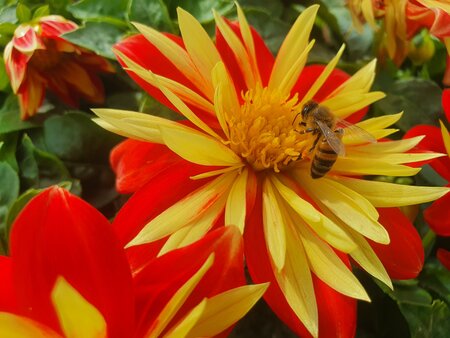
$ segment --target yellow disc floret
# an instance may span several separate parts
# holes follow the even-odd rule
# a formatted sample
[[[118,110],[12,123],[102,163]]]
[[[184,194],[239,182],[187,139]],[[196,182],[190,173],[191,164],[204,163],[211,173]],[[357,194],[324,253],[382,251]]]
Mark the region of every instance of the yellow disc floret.
[[[279,172],[289,164],[302,158],[302,154],[310,143],[308,134],[300,134],[294,120],[299,110],[297,95],[290,98],[282,96],[278,91],[272,91],[267,88],[256,87],[258,88],[248,90],[243,96],[243,103],[238,111],[226,116],[230,132],[230,147],[258,171],[272,168],[275,172]]]

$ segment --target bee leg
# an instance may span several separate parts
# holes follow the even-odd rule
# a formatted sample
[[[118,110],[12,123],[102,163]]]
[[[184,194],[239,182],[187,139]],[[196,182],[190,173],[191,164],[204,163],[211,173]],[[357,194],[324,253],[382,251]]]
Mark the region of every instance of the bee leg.
[[[338,128],[334,131],[338,136],[342,137],[344,133],[344,129],[342,128]]]
[[[311,133],[311,132],[315,134],[317,130],[316,128],[305,128],[307,129],[300,131],[296,131],[300,134],[302,134]]]
[[[321,134],[319,134],[321,133],[317,134],[316,138],[312,146],[309,151],[310,152],[312,152],[315,148],[317,144],[320,139]]]

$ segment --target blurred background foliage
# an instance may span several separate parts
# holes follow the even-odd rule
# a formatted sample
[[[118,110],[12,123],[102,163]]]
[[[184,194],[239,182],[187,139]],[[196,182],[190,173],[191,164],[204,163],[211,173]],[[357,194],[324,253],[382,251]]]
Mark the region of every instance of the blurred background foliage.
[[[48,95],[38,115],[27,121],[20,121],[17,100],[10,87],[3,60],[0,56],[0,252],[6,253],[9,227],[24,204],[42,188],[54,184],[62,185],[81,196],[109,217],[113,216],[126,197],[120,196],[114,190],[114,177],[108,162],[109,150],[122,139],[105,131],[91,121],[90,105],[82,105],[76,110],[67,108],[55,97]],[[179,34],[175,8],[182,7],[195,16],[213,37],[215,26],[211,9],[233,20],[237,17],[233,0],[80,0],[30,0],[16,1],[0,0],[0,48],[4,48],[18,24],[49,14],[59,14],[79,24],[80,28],[63,36],[69,41],[92,50],[110,60],[115,60],[112,46],[124,37],[136,32],[131,22],[139,22],[173,34]],[[424,270],[417,279],[408,281],[394,281],[395,291],[390,291],[362,272],[357,273],[372,297],[372,303],[359,303],[358,338],[416,337],[445,338],[450,334],[450,273],[438,263],[435,257],[436,246],[449,248],[449,240],[437,239],[419,215],[415,224],[422,235],[427,257]],[[271,51],[275,54],[294,20],[309,5],[317,2],[321,5],[312,35],[317,40],[309,58],[308,63],[327,63],[345,42],[346,49],[338,67],[352,74],[377,55],[379,36],[366,26],[361,34],[352,27],[352,21],[344,0],[301,1],[287,0],[241,0],[240,3],[249,21],[263,37]],[[387,94],[386,98],[374,104],[369,112],[370,117],[404,111],[403,117],[397,125],[399,132],[393,136],[399,138],[414,125],[423,124],[437,125],[443,114],[441,103],[442,85],[441,81],[445,68],[446,47],[426,31],[422,31],[412,40],[417,49],[399,68],[386,58],[379,60],[374,88]],[[173,113],[140,90],[115,63],[117,73],[103,76],[106,93],[105,107],[135,110],[172,118]],[[244,320],[239,323],[233,333],[232,337],[289,337],[293,335],[270,311],[262,300]],[[409,184],[443,185],[444,181],[428,166],[415,178],[378,177],[373,179]]]

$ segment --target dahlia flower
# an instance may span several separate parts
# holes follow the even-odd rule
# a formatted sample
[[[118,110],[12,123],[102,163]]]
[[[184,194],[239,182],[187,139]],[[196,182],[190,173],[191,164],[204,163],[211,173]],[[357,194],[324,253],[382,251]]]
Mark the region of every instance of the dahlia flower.
[[[84,48],[75,45],[63,38],[63,34],[76,30],[78,27],[75,23],[57,15],[40,17],[37,21],[18,26],[14,33],[13,39],[6,45],[4,52],[5,66],[14,93],[18,95],[22,119],[26,119],[35,115],[45,96],[45,92],[47,88],[68,105],[76,107],[80,98],[92,103],[99,104],[104,102],[103,86],[97,72],[111,72],[115,71],[110,63],[103,58]]]
[[[117,187],[122,192],[135,192],[117,215],[114,224],[122,242],[131,254],[146,250],[156,256],[198,240],[212,229],[225,224],[237,225],[244,235],[246,264],[254,282],[272,282],[264,297],[276,314],[300,336],[351,337],[355,332],[356,299],[369,300],[368,295],[350,268],[350,258],[369,273],[391,287],[390,275],[395,278],[411,278],[417,275],[423,265],[423,251],[417,231],[397,207],[431,201],[445,194],[446,188],[407,186],[367,180],[365,176],[376,175],[412,176],[420,170],[403,164],[440,156],[435,154],[408,153],[422,138],[374,143],[357,134],[344,133],[345,156],[339,156],[329,173],[316,180],[310,176],[317,132],[308,132],[301,111],[311,100],[330,110],[334,117],[353,122],[360,120],[367,105],[384,97],[384,93],[369,91],[375,75],[375,61],[370,62],[351,77],[335,68],[344,48],[325,66],[306,65],[308,54],[315,42],[308,39],[319,7],[315,5],[308,8],[298,17],[274,58],[256,31],[250,27],[242,10],[237,6],[238,22],[230,22],[214,12],[217,29],[215,44],[196,19],[184,10],[178,8],[178,19],[182,38],[162,33],[140,24],[135,24],[141,34],[127,38],[116,46],[117,57],[132,77],[151,95],[186,118],[177,122],[137,112],[109,109],[95,109],[98,124],[109,130],[131,138],[117,147],[110,158],[118,176]],[[357,126],[376,139],[384,138],[397,130],[390,127],[402,116],[397,114],[358,121]]]
[[[0,256],[0,274],[2,281],[0,288],[0,336],[13,338],[60,337],[81,338],[120,337],[208,337],[228,332],[233,324],[242,317],[261,296],[267,285],[241,286],[246,283],[241,262],[243,256],[242,239],[237,227],[222,228],[212,232],[196,243],[147,262],[141,269],[132,274],[124,250],[119,244],[113,229],[105,217],[90,205],[60,188],[48,188],[34,198],[23,210],[13,225],[10,244],[11,257]]]
[[[450,187],[450,136],[449,132],[442,121],[440,121],[440,128],[429,125],[417,125],[406,133],[405,137],[413,137],[417,135],[426,135],[426,138],[417,145],[417,148],[426,151],[432,151],[444,153],[448,155],[441,158],[436,159],[430,163],[433,168],[443,179],[447,181],[447,187]],[[425,220],[430,227],[437,235],[446,237],[450,236],[450,194],[447,194],[434,202],[433,204],[425,210],[424,215]],[[446,116],[447,121],[450,121],[450,89],[443,90],[442,103]],[[450,252],[441,248],[437,252],[438,259],[450,270]]]
[[[362,23],[366,22],[374,29],[379,29],[375,19],[384,18],[384,43],[389,56],[397,64],[401,64],[407,55],[410,49],[410,40],[421,28],[427,28],[431,34],[440,39],[444,42],[450,55],[450,5],[447,1],[441,0],[387,0],[383,1],[373,0],[349,0],[348,5],[352,15],[353,23],[356,29],[362,30]]]

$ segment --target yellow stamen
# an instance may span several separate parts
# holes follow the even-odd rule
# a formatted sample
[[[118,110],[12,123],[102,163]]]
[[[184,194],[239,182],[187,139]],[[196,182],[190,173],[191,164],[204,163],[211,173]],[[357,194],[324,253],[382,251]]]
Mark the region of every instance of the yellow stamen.
[[[243,96],[243,102],[238,112],[226,112],[225,116],[230,132],[230,147],[234,152],[242,157],[256,170],[273,169],[276,173],[283,169],[291,163],[298,160],[307,155],[314,139],[310,133],[300,133],[298,127],[299,121],[295,118],[300,109],[297,96],[289,97],[282,95],[279,91],[257,86],[255,89],[248,90]]]

